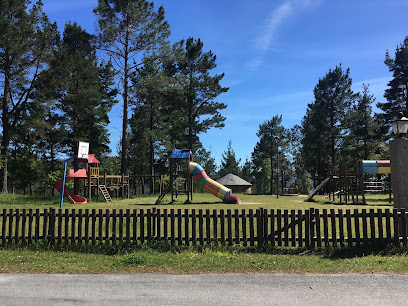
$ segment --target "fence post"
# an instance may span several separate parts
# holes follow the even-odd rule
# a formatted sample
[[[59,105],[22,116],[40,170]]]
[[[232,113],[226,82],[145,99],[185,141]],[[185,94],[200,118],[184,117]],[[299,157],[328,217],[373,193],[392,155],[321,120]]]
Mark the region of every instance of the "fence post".
[[[257,229],[257,233],[258,247],[262,247],[264,238],[263,235],[263,227],[264,229],[263,222],[263,210],[262,208],[258,208],[256,211]]]
[[[2,211],[2,232],[1,230],[2,235],[1,238],[2,242],[2,246],[5,246],[6,242],[6,229],[7,215],[7,211],[8,210],[4,209]]]
[[[310,229],[310,247],[314,248],[315,246],[315,212],[314,208],[310,208],[310,223],[309,221]]]
[[[305,222],[305,247],[308,248],[310,247],[310,212],[309,210],[305,210],[305,214],[304,218]]]
[[[48,230],[48,226],[47,224],[49,220],[48,221],[49,212],[48,214],[48,209],[44,209],[43,218],[43,232],[42,239],[47,239],[48,235],[47,230]]]
[[[55,223],[56,215],[55,208],[50,208],[50,211],[48,215],[48,223],[49,227],[48,232],[48,239],[49,243],[53,245],[55,240]]]
[[[407,246],[408,242],[407,241],[407,227],[406,216],[406,212],[405,208],[400,208],[400,236],[402,236],[403,247]]]

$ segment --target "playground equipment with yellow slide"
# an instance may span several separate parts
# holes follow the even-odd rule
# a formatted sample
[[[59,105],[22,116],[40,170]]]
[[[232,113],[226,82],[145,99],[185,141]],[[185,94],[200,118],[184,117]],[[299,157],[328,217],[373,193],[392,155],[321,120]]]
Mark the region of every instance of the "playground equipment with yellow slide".
[[[241,204],[241,200],[236,196],[232,194],[232,190],[222,185],[210,178],[208,176],[202,167],[196,163],[192,161],[192,152],[189,150],[179,150],[175,149],[172,152],[170,159],[170,182],[157,199],[156,204],[158,204],[164,197],[166,193],[171,193],[171,202],[174,202],[174,197],[177,198],[179,194],[187,194],[187,202],[191,202],[193,198],[192,185],[192,178],[194,178],[199,188],[208,192],[224,201],[226,203]],[[178,189],[181,185],[182,190]],[[179,182],[181,179],[182,183]]]

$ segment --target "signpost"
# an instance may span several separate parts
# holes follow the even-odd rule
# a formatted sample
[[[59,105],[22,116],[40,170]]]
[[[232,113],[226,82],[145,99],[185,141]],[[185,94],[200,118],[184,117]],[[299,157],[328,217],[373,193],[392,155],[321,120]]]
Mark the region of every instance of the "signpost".
[[[79,142],[78,147],[78,155],[76,156],[71,157],[65,160],[64,161],[63,173],[62,184],[61,195],[60,204],[60,208],[64,207],[63,206],[63,202],[64,192],[65,187],[66,173],[67,163],[77,157],[77,158],[82,159],[86,159],[88,158],[89,148],[89,143],[85,142]]]

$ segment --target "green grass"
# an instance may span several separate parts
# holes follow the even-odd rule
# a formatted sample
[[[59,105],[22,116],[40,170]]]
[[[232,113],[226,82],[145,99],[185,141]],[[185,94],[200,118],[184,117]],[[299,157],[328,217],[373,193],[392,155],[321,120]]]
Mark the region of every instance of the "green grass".
[[[240,272],[247,273],[251,272],[290,273],[408,273],[408,258],[405,251],[395,254],[382,255],[374,253],[366,255],[352,252],[353,256],[342,256],[334,251],[320,253],[316,251],[312,252],[308,251],[299,252],[295,251],[291,254],[279,253],[275,254],[243,252],[231,250],[187,250],[176,252],[171,251],[165,252],[154,250],[140,250],[130,254],[118,255],[94,254],[75,252],[38,251],[25,249],[23,250],[6,250],[0,252],[0,272],[13,273],[17,272],[26,273],[121,273],[154,272],[178,274],[193,273],[225,273]]]
[[[257,251],[246,248],[234,249],[189,248],[181,250],[161,249],[156,246],[125,250],[60,249],[35,248],[7,249],[0,251],[0,272],[57,273],[122,273],[145,272],[184,273],[260,272],[315,273],[408,273],[408,250],[380,250],[354,249],[319,250],[275,249],[264,251]],[[327,209],[377,209],[392,208],[387,195],[368,196],[368,205],[339,205],[339,203],[329,203],[324,196],[315,196],[316,202],[303,203],[304,197],[282,197],[278,199],[272,195],[240,195],[243,205],[225,204],[214,196],[204,193],[196,193],[194,197],[194,204],[184,204],[185,196],[181,196],[174,204],[168,204],[171,198],[167,195],[160,206],[154,206],[157,196],[143,196],[130,199],[114,199],[113,203],[93,202],[82,205],[71,204],[65,199],[63,208],[74,209],[146,209],[155,207],[165,209],[255,209],[260,207],[270,209],[306,210],[310,208]],[[59,197],[36,197],[13,195],[0,195],[0,209],[44,208],[59,207]]]
[[[281,196],[277,199],[275,195],[252,195],[238,194],[243,203],[242,205],[232,204],[226,204],[216,197],[207,193],[195,193],[193,197],[193,204],[185,204],[186,196],[179,196],[175,202],[170,204],[170,196],[166,195],[160,205],[154,205],[157,195],[135,197],[128,199],[113,199],[113,202],[96,201],[94,200],[86,204],[71,204],[65,197],[63,208],[74,209],[146,209],[156,207],[156,208],[179,209],[255,209],[260,207],[268,209],[272,209],[305,210],[310,208],[329,209],[356,209],[371,208],[375,209],[380,208],[392,208],[392,203],[388,203],[388,195],[367,195],[367,205],[358,205],[333,203],[329,203],[327,198],[323,196],[314,196],[315,202],[303,202],[306,196],[293,196],[287,197]],[[0,209],[17,208],[38,208],[42,209],[50,207],[58,208],[60,204],[60,200],[59,196],[49,197],[40,197],[6,194],[0,194]]]

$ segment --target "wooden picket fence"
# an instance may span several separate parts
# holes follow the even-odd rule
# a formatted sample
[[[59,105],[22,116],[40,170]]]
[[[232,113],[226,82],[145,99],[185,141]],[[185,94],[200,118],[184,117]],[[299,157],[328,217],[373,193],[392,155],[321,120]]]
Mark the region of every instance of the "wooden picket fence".
[[[167,240],[173,245],[204,245],[209,243],[225,245],[295,247],[317,248],[332,246],[352,246],[370,243],[380,244],[393,243],[407,245],[407,215],[404,209],[367,210],[319,209],[300,210],[248,209],[207,210],[183,209],[148,209],[132,210],[112,209],[50,209],[0,209],[0,245],[29,244],[44,240],[52,244],[101,244],[127,242],[141,245],[147,241],[161,239]]]

